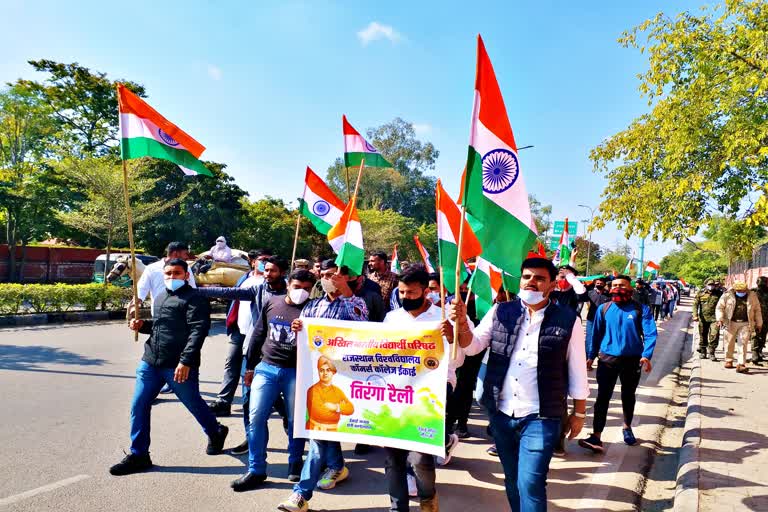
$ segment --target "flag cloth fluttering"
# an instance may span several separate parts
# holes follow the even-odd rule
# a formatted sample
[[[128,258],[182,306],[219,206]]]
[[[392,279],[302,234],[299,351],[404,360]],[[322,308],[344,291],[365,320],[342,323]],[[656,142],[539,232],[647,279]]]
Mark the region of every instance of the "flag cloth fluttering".
[[[646,265],[644,272],[644,278],[651,278],[659,272],[660,266],[654,262],[649,260]]]
[[[397,244],[395,244],[393,250],[392,256],[390,262],[390,271],[396,274],[401,274],[402,269],[398,255],[397,250]]]
[[[545,258],[547,257],[545,245],[541,241],[537,240],[537,245],[536,250],[529,251],[526,258]]]
[[[301,213],[306,217],[321,234],[327,234],[340,220],[346,205],[331,190],[319,176],[307,166],[305,178],[305,187],[303,197],[301,200],[300,209]]]
[[[393,166],[381,154],[378,150],[362,137],[358,131],[348,122],[345,114],[342,120],[345,151],[344,157],[345,167],[352,167],[359,166],[364,157],[366,167],[379,167],[388,168]]]
[[[481,257],[477,257],[476,266],[470,282],[471,291],[475,294],[475,305],[477,318],[482,319],[491,308],[498,294],[503,286],[503,277],[502,270]]]
[[[355,203],[355,198],[353,197],[344,210],[338,223],[331,228],[327,234],[328,241],[333,249],[337,254],[336,263],[339,267],[346,266],[357,275],[361,275],[365,257],[363,245],[363,239],[361,226]]]
[[[478,36],[476,81],[470,140],[462,200],[467,212],[482,224],[482,229],[474,231],[483,247],[482,258],[515,276],[519,275],[521,263],[536,240],[536,229],[530,210],[528,196],[519,163],[517,148],[504,103],[491,62],[486,52],[482,39]]]
[[[623,275],[631,276],[634,266],[635,259],[634,255],[634,251],[633,251],[625,267],[622,272]]]
[[[425,249],[418,236],[419,235],[414,235],[413,238],[419,252],[425,265],[428,272],[431,273],[435,273],[436,271],[434,266],[431,261],[430,256],[426,249]]]
[[[565,220],[563,233],[561,235],[555,255],[552,262],[557,266],[560,265],[569,265],[571,253],[570,242],[570,237],[568,229],[568,219],[566,216]]]
[[[212,172],[198,159],[206,148],[180,128],[169,121],[122,84],[118,84],[120,147],[121,159],[126,160],[144,157],[152,157],[167,160],[177,165],[187,174],[201,174],[213,177]]]
[[[455,293],[456,289],[455,277],[456,271],[455,266],[457,261],[459,232],[461,224],[461,212],[458,206],[445,191],[439,178],[436,187],[436,214],[439,264],[443,267],[444,280],[443,284],[449,293]],[[481,254],[482,247],[474,232],[467,221],[465,220],[461,255],[460,282],[464,281],[469,275],[465,262]]]

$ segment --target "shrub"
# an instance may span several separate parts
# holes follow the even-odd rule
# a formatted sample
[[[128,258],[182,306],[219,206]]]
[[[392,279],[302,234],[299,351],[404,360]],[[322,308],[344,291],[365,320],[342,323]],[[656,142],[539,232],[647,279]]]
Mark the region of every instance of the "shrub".
[[[25,302],[29,304],[32,311],[36,313],[61,312],[77,309],[83,309],[87,311],[98,310],[103,301],[106,310],[117,310],[124,309],[131,296],[131,289],[112,286],[105,287],[101,284],[95,283],[78,285],[58,284],[49,285],[43,284],[12,284],[0,283],[0,314],[18,314]]]

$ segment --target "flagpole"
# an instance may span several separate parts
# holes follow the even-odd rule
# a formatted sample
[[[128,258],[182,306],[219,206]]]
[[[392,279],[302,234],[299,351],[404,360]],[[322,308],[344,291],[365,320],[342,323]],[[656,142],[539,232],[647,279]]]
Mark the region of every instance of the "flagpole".
[[[137,285],[135,245],[134,241],[132,212],[130,204],[130,199],[128,189],[128,181],[127,162],[123,158],[122,162],[123,180],[123,186],[126,209],[127,224],[131,259],[131,272],[134,312],[134,318],[138,324],[139,316],[139,311]],[[139,335],[138,330],[134,330],[134,341],[138,343]]]
[[[445,299],[446,301],[444,282],[444,273],[443,268],[441,265],[439,268],[440,285],[441,289],[440,288],[441,306],[441,320],[444,321],[445,319],[445,306],[446,308]],[[458,343],[458,340],[454,338],[454,343]]]
[[[466,207],[462,204],[461,211],[461,221],[459,229],[459,235],[457,257],[455,272],[455,282],[456,296],[461,304],[462,301],[460,293],[458,293],[460,284],[460,273],[462,261],[462,252],[464,233],[464,228],[466,216]],[[452,347],[452,358],[456,360],[458,351],[459,323],[457,320],[454,325],[454,340],[455,342]]]
[[[296,254],[298,240],[300,228],[300,223],[302,215],[300,207],[297,211],[297,219],[293,247],[290,267],[289,267],[292,273]]]
[[[350,181],[349,168],[345,163],[346,178],[348,201],[351,199],[350,194]]]
[[[354,207],[356,207],[356,201],[360,183],[365,160],[364,157],[361,160],[355,187],[353,196],[349,199],[353,201],[354,201],[353,206]]]

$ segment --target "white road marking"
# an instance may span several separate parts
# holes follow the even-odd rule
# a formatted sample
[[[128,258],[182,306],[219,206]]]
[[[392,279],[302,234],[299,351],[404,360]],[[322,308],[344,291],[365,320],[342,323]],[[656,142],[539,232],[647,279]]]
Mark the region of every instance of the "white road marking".
[[[90,478],[90,475],[78,475],[55,482],[8,497],[0,499],[0,506],[13,504],[28,498],[63,487]]]

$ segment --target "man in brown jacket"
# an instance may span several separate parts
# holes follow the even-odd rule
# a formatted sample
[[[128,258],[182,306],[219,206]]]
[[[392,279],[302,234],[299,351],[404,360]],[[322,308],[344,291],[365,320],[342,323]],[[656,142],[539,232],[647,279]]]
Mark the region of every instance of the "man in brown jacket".
[[[760,330],[762,326],[762,318],[760,304],[756,293],[749,290],[745,282],[736,282],[731,289],[722,295],[716,306],[716,319],[719,326],[724,327],[726,348],[725,368],[733,368],[733,358],[734,346],[738,340],[738,363],[735,370],[740,373],[748,373],[746,362],[749,343],[753,333]]]

